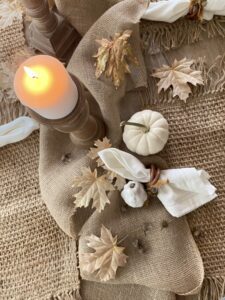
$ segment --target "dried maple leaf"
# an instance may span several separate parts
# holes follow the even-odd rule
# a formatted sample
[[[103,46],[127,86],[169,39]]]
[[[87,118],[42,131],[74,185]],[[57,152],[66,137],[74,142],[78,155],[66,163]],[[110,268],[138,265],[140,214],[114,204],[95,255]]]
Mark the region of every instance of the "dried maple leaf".
[[[100,280],[104,282],[115,278],[118,267],[123,267],[126,263],[128,257],[123,253],[125,248],[117,245],[118,241],[117,240],[117,236],[113,237],[109,229],[102,225],[101,230],[101,236],[99,237],[92,235],[86,238],[88,247],[92,248],[96,252],[88,253],[82,253],[80,257],[80,264],[82,272],[83,272],[89,275],[95,273]]]
[[[203,72],[191,69],[191,65],[195,62],[186,58],[185,58],[179,61],[175,60],[172,66],[163,65],[163,67],[156,69],[152,76],[160,79],[157,85],[159,94],[163,90],[167,90],[171,85],[173,89],[173,97],[177,96],[182,100],[186,102],[188,97],[191,92],[191,87],[187,84],[190,83],[195,86],[198,84],[203,85],[202,73]]]
[[[96,208],[98,212],[101,212],[104,208],[107,203],[111,203],[107,195],[108,192],[115,190],[114,186],[111,183],[106,177],[105,175],[100,176],[98,177],[97,171],[96,169],[92,172],[90,168],[84,168],[82,171],[82,175],[75,178],[73,187],[77,187],[82,189],[77,193],[73,196],[76,198],[74,202],[76,207],[88,207],[92,199],[93,200],[92,207],[92,208]]]
[[[92,147],[90,150],[87,155],[93,160],[96,160],[98,167],[101,167],[107,170],[106,177],[109,181],[113,183],[113,184],[118,190],[122,190],[126,182],[125,179],[120,176],[114,172],[108,170],[105,166],[103,162],[99,156],[98,157],[98,152],[100,152],[102,150],[110,148],[112,145],[107,137],[104,137],[102,141],[101,140],[97,140],[94,144],[95,147]]]
[[[100,158],[99,159],[98,152],[100,151],[111,147],[112,145],[107,137],[104,137],[103,140],[97,140],[94,144],[95,147],[90,148],[90,150],[87,155],[93,160],[96,160],[98,166],[103,166],[104,164]]]
[[[14,20],[22,20],[23,12],[22,7],[19,0],[10,1],[2,0],[0,4],[0,28],[3,29],[13,24]]]
[[[116,33],[112,39],[108,40],[104,38],[96,41],[100,44],[97,54],[93,56],[96,58],[96,70],[95,74],[97,79],[104,73],[106,77],[111,78],[116,89],[121,85],[125,78],[125,74],[130,73],[129,64],[134,64],[138,65],[138,60],[134,55],[130,44],[129,39],[132,33],[132,30],[126,30],[122,33]]]

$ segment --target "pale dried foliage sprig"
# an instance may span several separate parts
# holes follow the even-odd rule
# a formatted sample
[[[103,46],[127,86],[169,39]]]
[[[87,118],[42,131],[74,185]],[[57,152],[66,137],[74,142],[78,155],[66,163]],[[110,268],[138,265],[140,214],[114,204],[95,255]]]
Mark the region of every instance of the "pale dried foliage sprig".
[[[192,92],[190,87],[188,83],[189,83],[195,86],[199,84],[200,85],[204,84],[202,75],[202,71],[192,69],[191,67],[194,63],[194,60],[189,60],[185,58],[179,61],[175,59],[172,66],[164,65],[160,68],[156,69],[152,76],[161,80],[157,84],[159,94],[162,90],[166,91],[169,87],[173,87],[173,97],[179,96],[178,97],[185,102],[189,96]]]
[[[120,86],[124,81],[125,75],[131,72],[129,65],[131,64],[138,65],[138,60],[135,56],[132,49],[131,45],[129,42],[132,32],[131,30],[126,30],[122,33],[115,33],[114,37],[109,40],[104,38],[100,40],[97,40],[97,42],[100,46],[96,55],[93,56],[96,58],[96,73],[95,71],[96,78],[100,78],[103,73],[107,78],[111,78],[112,81],[116,89],[120,87]]]
[[[21,1],[17,0],[9,1],[11,0],[1,0],[0,5],[0,29],[3,29],[7,27],[12,25],[15,20],[22,20],[23,16],[23,11],[21,3]]]
[[[82,272],[88,274],[86,275],[94,274],[100,281],[104,282],[115,278],[118,267],[123,267],[127,262],[128,256],[124,254],[125,248],[117,245],[119,244],[117,236],[113,236],[110,230],[109,231],[103,224],[101,228],[101,233],[100,237],[92,234],[86,238],[87,242],[87,246],[95,252],[85,253],[81,253],[80,258],[80,267]]]
[[[122,190],[126,180],[115,173],[108,170],[106,168],[98,155],[99,151],[109,148],[112,146],[108,138],[106,137],[102,140],[97,140],[94,144],[95,147],[92,147],[87,155],[93,160],[97,161],[97,168],[93,171],[89,168],[84,168],[81,175],[75,177],[73,187],[79,189],[74,195],[75,199],[74,203],[76,208],[81,207],[89,207],[92,201],[92,208],[96,208],[100,212],[104,209],[106,204],[110,202],[108,195],[109,192],[116,190]]]

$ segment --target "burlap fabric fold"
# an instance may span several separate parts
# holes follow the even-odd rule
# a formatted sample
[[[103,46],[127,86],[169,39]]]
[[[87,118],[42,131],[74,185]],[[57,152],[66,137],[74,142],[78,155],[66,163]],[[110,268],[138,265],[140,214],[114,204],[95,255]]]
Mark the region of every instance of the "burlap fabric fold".
[[[105,292],[109,300],[114,298],[113,292],[115,284],[117,293],[121,295],[121,299],[125,299],[127,291],[125,287],[130,286],[130,290],[134,290],[138,284],[140,293],[138,299],[157,299],[155,295],[163,295],[161,299],[174,299],[174,293],[184,294],[195,293],[202,283],[204,272],[201,258],[185,218],[177,219],[171,218],[165,210],[157,200],[153,201],[148,209],[129,210],[124,216],[120,212],[121,199],[118,193],[112,194],[111,203],[102,214],[84,209],[74,211],[73,196],[73,177],[80,174],[81,167],[91,164],[86,155],[88,150],[82,150],[71,143],[67,135],[42,127],[41,132],[40,155],[40,185],[43,198],[51,213],[60,227],[70,236],[75,237],[80,233],[80,252],[85,248],[84,236],[91,233],[99,233],[101,223],[110,227],[115,234],[122,235],[128,234],[129,238],[124,242],[126,246],[126,252],[130,259],[126,267],[120,269],[116,280],[104,285],[96,282],[96,289],[100,286]],[[108,130],[107,134],[115,146],[119,145],[121,138],[121,132],[119,127],[120,117],[125,118],[141,108],[141,103],[139,99],[139,92],[132,91],[132,89],[146,85],[146,72],[140,47],[139,32],[139,22],[147,3],[135,0],[126,0],[114,5],[101,16],[87,32],[75,52],[68,66],[69,71],[78,77],[88,89],[96,100],[89,99],[93,112],[100,108]],[[126,29],[132,29],[133,33],[131,41],[134,51],[140,62],[140,66],[133,68],[124,85],[117,91],[113,88],[111,82],[103,78],[97,82],[94,74],[95,70],[93,56],[97,51],[95,40],[103,37],[108,38],[116,32],[120,32]],[[142,256],[136,252],[132,244],[132,240],[137,238],[137,234],[146,246],[146,253]],[[148,235],[144,237],[143,232],[135,232],[136,227],[141,227],[146,223],[150,223],[150,230]],[[65,163],[60,158],[67,153],[71,153],[71,161]],[[128,103],[131,97],[136,98],[136,102],[120,109],[124,102]],[[76,1],[72,4],[78,9],[80,4],[84,8],[84,2]],[[87,18],[92,6],[88,0],[86,6]],[[169,226],[166,230],[162,230],[163,221],[169,221]],[[91,283],[93,289],[91,297],[95,297],[95,283]],[[95,5],[100,5],[101,1],[95,1]],[[136,299],[138,293],[134,293],[134,298],[129,299]],[[89,280],[96,280],[92,276]],[[91,27],[88,22],[87,28]],[[88,282],[84,283],[88,287]],[[159,291],[164,289],[164,293]]]

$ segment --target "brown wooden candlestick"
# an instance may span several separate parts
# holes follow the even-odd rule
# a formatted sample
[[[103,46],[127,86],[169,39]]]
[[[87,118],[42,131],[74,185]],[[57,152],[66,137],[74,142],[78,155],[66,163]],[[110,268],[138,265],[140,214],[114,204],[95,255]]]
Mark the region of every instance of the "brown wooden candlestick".
[[[22,0],[26,8],[26,12],[32,19],[32,23],[30,24],[28,38],[29,44],[34,48],[45,54],[48,54],[56,57],[63,62],[67,63],[73,52],[73,51],[79,42],[81,38],[80,34],[59,14],[50,10],[47,0]]]
[[[106,134],[105,126],[102,120],[91,115],[89,110],[89,106],[87,101],[85,97],[83,88],[79,81],[73,76],[71,76],[75,83],[78,89],[78,101],[73,111],[67,116],[61,119],[52,120],[45,118],[41,116],[37,113],[30,109],[28,111],[32,118],[36,120],[40,123],[46,125],[55,129],[61,132],[68,133],[70,134],[70,137],[73,143],[81,147],[89,147],[93,145],[95,140],[103,138]]]

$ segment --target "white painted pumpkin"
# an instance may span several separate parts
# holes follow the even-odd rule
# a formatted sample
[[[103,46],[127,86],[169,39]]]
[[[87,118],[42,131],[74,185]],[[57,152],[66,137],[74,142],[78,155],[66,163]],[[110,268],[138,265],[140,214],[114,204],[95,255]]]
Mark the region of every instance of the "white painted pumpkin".
[[[160,152],[164,147],[168,139],[169,135],[168,123],[166,119],[158,112],[150,110],[144,110],[134,114],[125,124],[130,123],[136,123],[142,125],[143,127],[132,125],[125,125],[123,135],[123,139],[126,145],[129,150],[143,156],[151,155]]]
[[[122,190],[121,195],[126,204],[134,208],[138,208],[143,206],[148,197],[148,196],[144,188],[143,184],[140,183],[135,181],[129,181],[124,187],[123,192]]]

